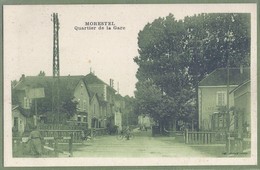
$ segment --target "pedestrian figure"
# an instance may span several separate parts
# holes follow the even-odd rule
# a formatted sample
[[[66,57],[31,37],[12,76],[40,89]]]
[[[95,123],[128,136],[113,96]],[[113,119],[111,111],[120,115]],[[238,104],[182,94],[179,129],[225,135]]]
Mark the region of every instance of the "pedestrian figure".
[[[129,140],[130,136],[130,131],[129,126],[127,126],[125,131],[126,135],[126,139]]]
[[[87,131],[85,129],[81,131],[81,138],[82,140],[86,140],[87,137],[86,136]]]
[[[42,143],[41,138],[42,140],[40,132],[38,131],[36,126],[34,126],[33,129],[30,134],[29,139],[31,147],[31,151],[33,155],[37,157],[41,157],[42,153]]]

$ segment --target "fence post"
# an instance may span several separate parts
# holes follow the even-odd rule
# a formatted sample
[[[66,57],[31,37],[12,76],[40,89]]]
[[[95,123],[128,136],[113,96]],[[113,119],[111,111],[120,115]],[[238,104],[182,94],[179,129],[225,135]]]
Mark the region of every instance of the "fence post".
[[[185,143],[188,144],[189,142],[188,136],[189,138],[188,133],[188,129],[185,129]]]
[[[73,155],[73,151],[72,147],[73,141],[73,133],[71,133],[70,136],[69,145],[69,149],[70,157],[74,156]]]
[[[230,133],[228,133],[228,154],[230,154],[231,148],[231,144]]]
[[[58,157],[58,143],[57,138],[54,138],[54,148],[55,156]]]

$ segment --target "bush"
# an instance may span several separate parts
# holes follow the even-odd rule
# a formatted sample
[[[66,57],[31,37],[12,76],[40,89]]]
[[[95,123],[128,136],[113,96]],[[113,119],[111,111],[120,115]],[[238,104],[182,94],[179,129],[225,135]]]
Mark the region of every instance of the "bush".
[[[108,132],[110,135],[118,133],[117,132],[118,126],[114,125],[115,126],[108,126],[107,128]]]

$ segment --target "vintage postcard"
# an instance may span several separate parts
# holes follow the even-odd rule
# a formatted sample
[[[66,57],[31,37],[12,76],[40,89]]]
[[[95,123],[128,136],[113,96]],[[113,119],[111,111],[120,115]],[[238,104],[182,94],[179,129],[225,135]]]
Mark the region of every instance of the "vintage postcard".
[[[257,20],[256,3],[247,4],[118,4],[36,5],[3,5],[4,91],[4,167],[115,166],[179,166],[210,165],[257,165],[257,159],[257,50],[256,30]]]

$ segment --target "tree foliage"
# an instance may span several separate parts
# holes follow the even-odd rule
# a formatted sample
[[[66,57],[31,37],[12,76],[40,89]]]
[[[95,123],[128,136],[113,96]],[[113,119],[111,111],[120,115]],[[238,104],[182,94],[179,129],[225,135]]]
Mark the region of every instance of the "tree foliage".
[[[224,67],[229,63],[231,67],[237,67],[241,65],[250,66],[250,14],[236,14],[231,13],[227,14],[202,14],[186,17],[182,20],[176,20],[171,13],[167,17],[155,19],[152,23],[148,23],[138,34],[139,55],[133,59],[139,67],[136,76],[138,80],[135,95],[137,102],[135,111],[139,113],[147,113],[157,120],[170,117],[185,120],[190,120],[196,117],[197,89],[198,83],[208,74],[217,68]]]

